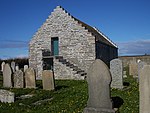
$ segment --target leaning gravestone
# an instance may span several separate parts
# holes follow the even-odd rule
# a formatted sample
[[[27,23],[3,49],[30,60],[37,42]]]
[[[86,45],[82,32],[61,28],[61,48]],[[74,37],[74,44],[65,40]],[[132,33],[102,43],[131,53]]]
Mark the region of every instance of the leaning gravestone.
[[[26,88],[35,88],[36,87],[35,78],[35,72],[33,68],[28,68],[25,72],[25,82]]]
[[[137,77],[138,75],[138,65],[136,61],[134,60],[130,62],[129,67],[129,75],[133,75],[133,77]]]
[[[110,87],[111,77],[110,72],[108,68],[104,62],[99,59],[96,59],[89,69],[87,75],[88,87],[89,97],[87,105],[88,106],[84,109],[84,113],[115,113],[115,112],[112,108],[112,103],[110,97]]]
[[[14,74],[15,71],[15,62],[13,60],[11,63],[11,67]]]
[[[3,73],[5,62],[2,62],[1,66],[1,70]]]
[[[112,78],[111,87],[114,88],[122,89],[123,87],[123,67],[122,69],[123,66],[122,61],[119,59],[114,59],[110,61],[110,70]]]
[[[13,103],[14,101],[14,95],[16,95],[12,92],[6,90],[0,89],[0,102],[7,103]]]
[[[42,73],[42,77],[43,89],[46,90],[54,90],[54,81],[53,72],[52,72],[49,70],[44,70]]]
[[[140,113],[150,113],[150,75],[149,77],[150,73],[150,65],[146,65],[141,69],[140,74],[139,85],[140,99]]]
[[[15,70],[14,77],[14,88],[23,88],[24,86],[24,81],[23,72],[20,70],[16,71]]]
[[[28,69],[28,65],[24,65],[24,72]]]
[[[8,63],[7,62],[4,66],[3,75],[3,87],[10,88],[12,87],[12,79],[11,81],[12,77],[11,79],[12,75],[12,71]]]

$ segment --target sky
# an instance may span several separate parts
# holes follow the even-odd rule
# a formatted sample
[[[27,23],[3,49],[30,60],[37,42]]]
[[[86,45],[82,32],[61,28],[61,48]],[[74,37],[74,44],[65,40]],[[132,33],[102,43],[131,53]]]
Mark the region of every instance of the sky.
[[[139,55],[150,54],[150,0],[0,0],[0,59],[14,58],[19,57],[28,57],[28,44],[32,37],[38,29],[45,21],[51,13],[56,6],[62,6],[68,12],[75,17],[82,21],[91,26],[96,27],[114,42],[118,45],[119,54],[120,56],[131,55]]]

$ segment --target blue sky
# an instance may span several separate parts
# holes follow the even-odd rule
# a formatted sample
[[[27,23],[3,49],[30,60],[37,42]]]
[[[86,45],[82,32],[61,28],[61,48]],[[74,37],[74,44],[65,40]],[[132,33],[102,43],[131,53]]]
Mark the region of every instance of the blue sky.
[[[55,7],[59,5],[61,6],[75,17],[88,24],[94,27],[96,27],[117,44],[119,48],[119,55],[137,55],[150,54],[150,0],[0,0],[0,59],[20,57],[28,56],[28,44],[30,40],[39,27],[43,24],[47,18],[51,13]]]

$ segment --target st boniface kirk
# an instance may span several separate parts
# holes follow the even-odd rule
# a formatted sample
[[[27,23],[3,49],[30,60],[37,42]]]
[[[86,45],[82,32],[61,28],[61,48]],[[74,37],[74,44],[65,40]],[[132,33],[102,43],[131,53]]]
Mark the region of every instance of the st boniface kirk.
[[[44,70],[52,70],[56,79],[83,79],[86,75],[88,69],[91,64],[96,59],[100,59],[104,61],[105,63],[109,65],[110,60],[114,59],[114,58],[118,57],[118,49],[116,45],[107,37],[100,31],[97,29],[88,25],[72,16],[61,7],[57,6],[48,18],[38,30],[33,37],[30,42],[29,47],[29,66],[35,69],[36,73],[36,79],[41,79],[43,69]]]

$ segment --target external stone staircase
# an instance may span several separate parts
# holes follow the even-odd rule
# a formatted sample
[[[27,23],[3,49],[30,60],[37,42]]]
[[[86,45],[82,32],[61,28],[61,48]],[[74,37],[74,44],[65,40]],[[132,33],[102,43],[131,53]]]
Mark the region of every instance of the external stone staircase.
[[[80,69],[79,67],[74,65],[74,64],[69,62],[68,60],[63,58],[63,56],[55,56],[55,58],[59,63],[64,64],[62,65],[66,67],[66,69],[70,70],[73,75],[71,76],[75,76],[72,78],[79,79],[85,79],[87,74],[84,70]]]

